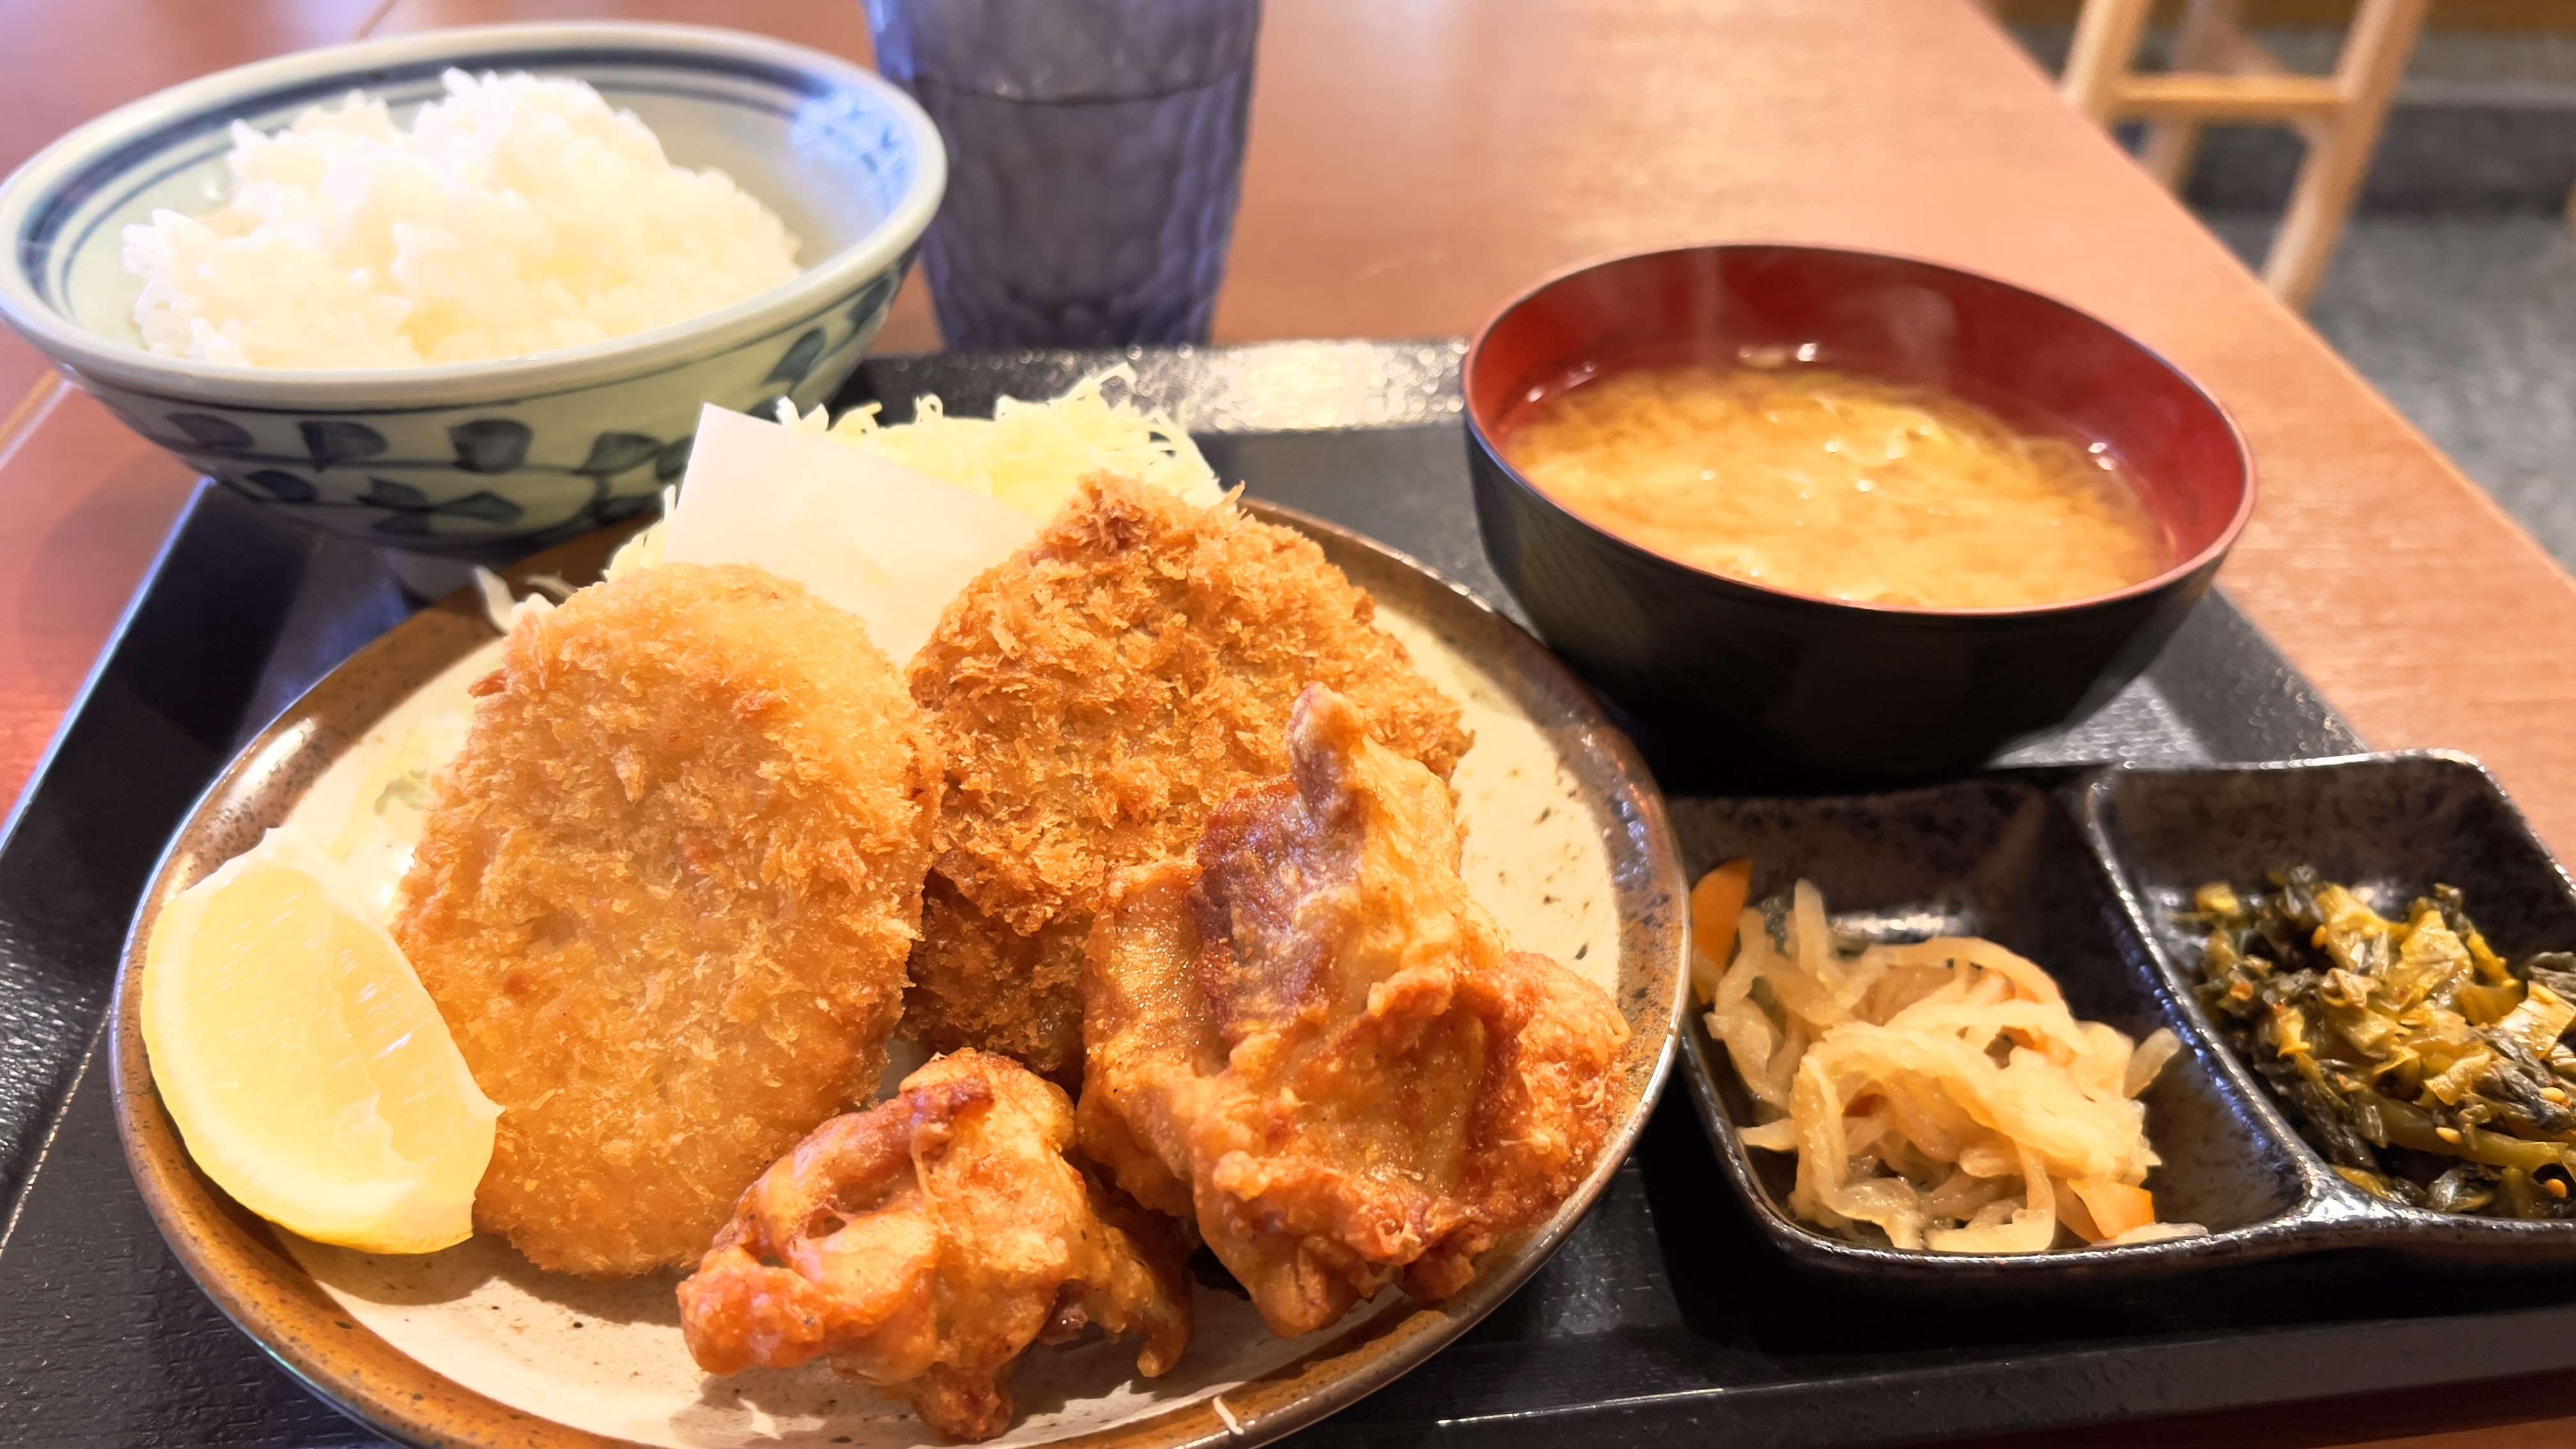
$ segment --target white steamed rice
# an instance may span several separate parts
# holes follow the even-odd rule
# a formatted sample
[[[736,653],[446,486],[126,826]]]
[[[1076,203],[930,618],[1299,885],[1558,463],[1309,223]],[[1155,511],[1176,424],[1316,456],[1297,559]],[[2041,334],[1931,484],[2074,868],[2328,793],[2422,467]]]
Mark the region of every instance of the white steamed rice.
[[[160,354],[221,363],[320,368],[390,367],[516,357],[623,336],[712,311],[794,277],[798,242],[779,218],[720,171],[672,167],[648,126],[577,80],[448,71],[445,99],[420,108],[408,130],[397,126],[383,101],[353,91],[337,108],[313,107],[273,137],[235,123],[230,204],[197,218],[163,210],[125,232],[125,265],[146,281],[134,313],[147,345]]]

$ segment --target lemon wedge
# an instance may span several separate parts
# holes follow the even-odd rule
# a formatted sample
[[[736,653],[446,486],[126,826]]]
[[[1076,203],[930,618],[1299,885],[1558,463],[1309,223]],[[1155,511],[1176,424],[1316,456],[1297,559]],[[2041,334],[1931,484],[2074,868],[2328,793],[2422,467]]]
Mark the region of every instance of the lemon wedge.
[[[159,1094],[199,1167],[246,1208],[305,1237],[373,1252],[432,1252],[470,1237],[472,1198],[491,1156],[498,1107],[481,1094],[435,1005],[392,938],[371,918],[335,860],[310,837],[280,828],[171,901],[155,922],[141,977],[140,1016],[144,1042]]]

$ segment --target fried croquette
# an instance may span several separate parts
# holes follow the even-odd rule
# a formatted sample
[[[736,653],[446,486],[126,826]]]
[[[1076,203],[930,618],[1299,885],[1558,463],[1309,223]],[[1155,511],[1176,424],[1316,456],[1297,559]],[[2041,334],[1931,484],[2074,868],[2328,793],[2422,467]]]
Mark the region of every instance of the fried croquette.
[[[474,1214],[542,1267],[609,1279],[696,1261],[747,1185],[805,1132],[870,1092],[880,1075],[917,927],[940,771],[931,734],[858,618],[757,567],[667,564],[591,587],[512,632],[501,668],[474,687],[481,700],[460,756],[439,775],[394,932],[443,1015],[481,1088],[504,1108]]]
[[[1540,1222],[1582,1182],[1612,1124],[1627,1024],[1602,989],[1542,956],[1516,951],[1458,875],[1461,844],[1447,788],[1427,770],[1370,741],[1355,709],[1318,686],[1301,698],[1288,729],[1289,777],[1240,789],[1211,815],[1193,857],[1131,869],[1114,878],[1089,946],[1084,983],[1089,1056],[1078,1117],[1082,1150],[1143,1204],[1188,1217],[1282,1338],[1321,1329],[1392,1283],[1421,1301],[1444,1301],[1473,1280],[1476,1255]]]
[[[686,1341],[699,1366],[713,1373],[794,1366],[825,1355],[836,1371],[908,1401],[931,1428],[953,1439],[980,1440],[1004,1431],[1013,1417],[1007,1376],[1029,1344],[1066,1342],[1092,1325],[1142,1338],[1137,1368],[1149,1378],[1169,1370],[1185,1349],[1193,1326],[1185,1248],[1174,1223],[1124,1203],[1089,1180],[1064,1156],[1075,1132],[1066,1094],[1004,1057],[967,1050],[934,1060],[908,1077],[893,1100],[825,1123],[756,1181],[678,1295]]]
[[[907,1031],[937,1050],[971,1045],[1008,1053],[1046,1075],[1070,1077],[1081,1065],[1080,960],[1096,898],[1111,870],[1188,851],[1213,808],[1238,786],[1284,773],[1283,729],[1300,690],[1319,681],[1349,700],[1376,741],[1445,780],[1471,742],[1458,708],[1414,669],[1402,644],[1371,624],[1374,606],[1302,533],[1252,520],[1229,503],[1204,508],[1108,475],[1094,475],[1022,555],[976,579],[951,605],[908,671],[912,691],[931,719],[949,766],[938,818],[933,904],[913,959]]]

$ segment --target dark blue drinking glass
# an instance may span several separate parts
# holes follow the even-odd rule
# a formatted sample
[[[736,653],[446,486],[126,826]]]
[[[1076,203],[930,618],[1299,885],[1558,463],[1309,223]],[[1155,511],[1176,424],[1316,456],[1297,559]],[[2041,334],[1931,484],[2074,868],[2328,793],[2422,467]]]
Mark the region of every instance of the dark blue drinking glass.
[[[1205,342],[1239,197],[1260,0],[864,0],[881,73],[913,95],[936,122],[950,151],[946,198],[922,245],[924,265],[941,329],[951,349]]]

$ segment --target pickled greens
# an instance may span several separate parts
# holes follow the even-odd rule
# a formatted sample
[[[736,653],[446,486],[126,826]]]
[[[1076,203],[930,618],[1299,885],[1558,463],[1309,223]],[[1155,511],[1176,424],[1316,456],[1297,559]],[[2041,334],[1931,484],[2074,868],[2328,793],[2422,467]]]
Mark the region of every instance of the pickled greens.
[[[2466,912],[2463,892],[2439,883],[2394,920],[2380,916],[2357,892],[2304,866],[2273,874],[2269,890],[2241,894],[2224,881],[2203,886],[2181,922],[2206,931],[2198,992],[2242,1056],[2286,1107],[2304,1135],[2348,1182],[2386,1200],[2444,1211],[2526,1219],[2569,1217],[2576,1156],[2576,1054],[2561,1040],[2576,1015],[2576,956],[2545,952],[2511,964],[2493,950]]]

